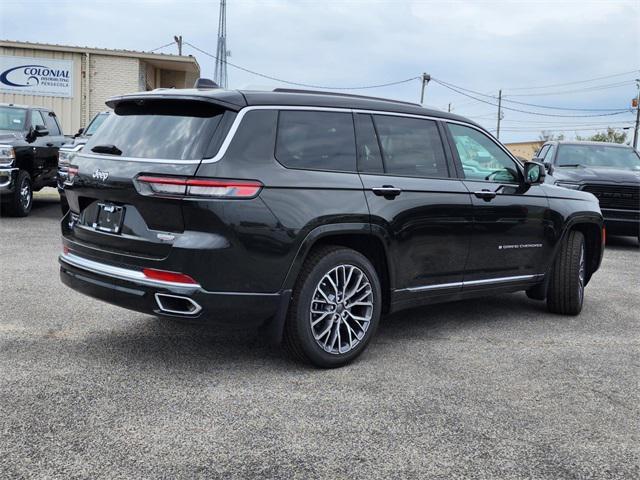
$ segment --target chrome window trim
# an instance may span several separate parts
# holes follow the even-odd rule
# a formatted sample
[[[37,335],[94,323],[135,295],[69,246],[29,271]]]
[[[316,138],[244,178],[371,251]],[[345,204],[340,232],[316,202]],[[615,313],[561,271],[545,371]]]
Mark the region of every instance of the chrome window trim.
[[[495,143],[515,162],[522,167],[518,160],[486,131],[479,127],[467,122],[429,115],[413,114],[399,112],[372,110],[356,108],[327,107],[296,105],[255,105],[244,107],[238,111],[229,130],[216,155],[210,158],[177,160],[169,159],[127,157],[95,154],[82,151],[76,156],[97,159],[123,160],[131,162],[156,163],[179,164],[209,164],[218,162],[224,157],[240,126],[245,115],[249,112],[259,110],[269,110],[318,111],[367,114],[405,117],[459,124],[472,128],[486,135]]]
[[[123,268],[98,262],[81,257],[71,253],[64,253],[59,256],[60,261],[76,268],[94,273],[146,285],[168,287],[180,287],[190,289],[198,289],[202,287],[198,284],[189,284],[149,279],[140,271]]]
[[[448,288],[470,286],[500,283],[507,283],[528,280],[535,280],[544,278],[544,274],[532,274],[528,275],[525,275],[502,277],[487,279],[464,281],[415,287],[409,287],[404,289],[396,290],[397,292],[408,291],[413,293],[418,292]]]

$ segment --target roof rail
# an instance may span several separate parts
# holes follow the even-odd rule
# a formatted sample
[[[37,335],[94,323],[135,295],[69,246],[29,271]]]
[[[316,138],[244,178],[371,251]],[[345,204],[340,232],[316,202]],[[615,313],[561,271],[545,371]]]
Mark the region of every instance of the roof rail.
[[[388,102],[422,107],[422,105],[418,103],[396,100],[385,98],[352,94],[332,92],[325,91],[309,90],[297,89],[279,88],[275,88],[272,92],[294,93],[311,94],[348,97],[375,100],[384,101]]]

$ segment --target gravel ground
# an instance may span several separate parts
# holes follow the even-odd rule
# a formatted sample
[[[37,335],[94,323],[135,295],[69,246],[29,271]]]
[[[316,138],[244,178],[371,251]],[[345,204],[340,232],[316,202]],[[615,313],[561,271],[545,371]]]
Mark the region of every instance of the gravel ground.
[[[278,350],[263,343],[256,332],[222,332],[212,328],[181,325],[110,306],[78,294],[59,283],[56,257],[60,249],[57,196],[47,191],[37,197],[31,217],[24,219],[0,218],[2,261],[0,331],[0,478],[443,478],[638,478],[640,474],[639,382],[640,374],[640,253],[635,239],[611,239],[601,268],[586,290],[586,305],[580,317],[562,317],[547,313],[543,304],[517,294],[428,307],[388,317],[367,350],[354,365],[326,372],[307,368],[282,358]]]

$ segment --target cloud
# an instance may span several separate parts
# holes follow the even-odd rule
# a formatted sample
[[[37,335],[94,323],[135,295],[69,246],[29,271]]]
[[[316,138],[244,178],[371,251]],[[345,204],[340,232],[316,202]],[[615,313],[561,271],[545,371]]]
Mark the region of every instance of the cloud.
[[[509,88],[567,82],[637,69],[640,65],[640,45],[637,30],[640,23],[640,5],[632,1],[567,2],[439,1],[241,1],[229,0],[227,8],[229,61],[250,69],[297,82],[329,86],[353,86],[383,83],[429,73],[438,78],[481,92],[495,92],[502,87],[508,96]],[[1,7],[1,35],[8,39],[140,50],[149,50],[169,42],[175,34],[183,34],[184,40],[215,54],[218,17],[218,2],[172,1],[150,2],[84,2],[68,1],[29,3],[6,0]],[[533,103],[592,108],[627,106],[636,89],[631,86],[582,94],[519,99]],[[489,116],[497,108],[469,100],[432,82],[427,89],[427,103],[444,108],[451,102],[457,112],[477,117]],[[420,86],[417,81],[400,86],[355,92],[418,101]],[[230,86],[257,85],[272,87],[278,84],[229,67]],[[587,119],[541,118],[505,111],[505,123],[530,120],[532,126],[543,121],[581,123]],[[184,52],[196,55],[205,76],[213,76],[213,60],[186,47]],[[509,132],[505,139],[537,138],[537,131]],[[495,120],[488,118],[480,120],[493,129]],[[631,76],[598,82],[604,84],[635,77]],[[615,120],[632,119],[630,113]],[[175,48],[169,47],[163,51],[175,53]],[[604,124],[610,119],[599,118]]]

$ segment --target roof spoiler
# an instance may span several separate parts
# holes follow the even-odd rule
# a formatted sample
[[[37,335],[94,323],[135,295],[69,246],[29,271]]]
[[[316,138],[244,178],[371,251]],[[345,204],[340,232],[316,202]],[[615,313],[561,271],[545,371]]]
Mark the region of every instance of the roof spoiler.
[[[219,88],[221,87],[212,80],[207,78],[198,78],[194,84],[193,88],[198,89],[214,89]]]

